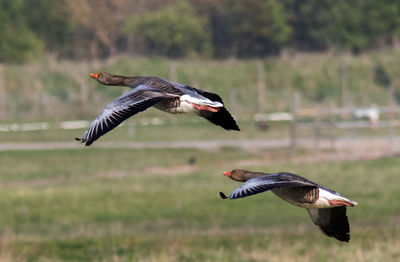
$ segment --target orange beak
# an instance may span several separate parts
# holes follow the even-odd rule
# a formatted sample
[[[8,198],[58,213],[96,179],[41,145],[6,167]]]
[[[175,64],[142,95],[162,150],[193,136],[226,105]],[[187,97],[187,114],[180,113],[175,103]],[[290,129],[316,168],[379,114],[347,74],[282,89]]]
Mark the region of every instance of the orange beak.
[[[91,72],[90,77],[97,80],[99,75],[99,73],[92,73]]]
[[[230,177],[231,176],[231,172],[233,171],[226,171],[228,172],[224,172],[223,175]]]

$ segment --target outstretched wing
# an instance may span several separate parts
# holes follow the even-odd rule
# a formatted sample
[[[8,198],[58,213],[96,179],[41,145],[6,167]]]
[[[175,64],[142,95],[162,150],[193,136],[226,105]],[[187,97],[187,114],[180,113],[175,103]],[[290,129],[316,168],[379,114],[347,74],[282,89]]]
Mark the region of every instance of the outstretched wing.
[[[89,146],[96,140],[119,125],[122,122],[128,118],[138,113],[143,111],[152,106],[165,99],[175,98],[175,96],[164,92],[160,92],[147,87],[148,86],[139,86],[109,103],[90,125],[81,139],[78,139],[87,146]]]
[[[275,188],[294,187],[317,187],[316,184],[306,179],[293,174],[287,173],[278,173],[274,174],[270,174],[250,179],[244,183],[230,194],[227,198],[234,199],[241,198],[264,192]]]
[[[349,242],[350,238],[350,228],[348,220],[346,213],[346,206],[339,206],[339,207],[319,209],[307,209],[308,212],[314,224],[318,226],[327,236],[332,237],[344,242]]]

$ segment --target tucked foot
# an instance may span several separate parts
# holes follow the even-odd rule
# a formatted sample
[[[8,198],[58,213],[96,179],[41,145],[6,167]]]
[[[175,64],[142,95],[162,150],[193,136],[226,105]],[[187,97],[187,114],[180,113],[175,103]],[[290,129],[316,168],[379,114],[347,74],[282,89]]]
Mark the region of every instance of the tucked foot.
[[[228,198],[223,192],[219,192],[221,198],[223,199],[227,199]]]

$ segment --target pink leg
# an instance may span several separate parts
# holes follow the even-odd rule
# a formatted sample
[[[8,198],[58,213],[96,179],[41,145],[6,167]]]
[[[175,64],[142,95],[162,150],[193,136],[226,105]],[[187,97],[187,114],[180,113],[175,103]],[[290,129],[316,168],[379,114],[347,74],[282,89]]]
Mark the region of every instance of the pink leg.
[[[203,105],[199,105],[189,102],[190,103],[198,110],[200,111],[203,110],[213,112],[218,112],[219,110],[218,108],[214,108],[210,106]]]
[[[350,203],[342,200],[330,200],[328,201],[330,205],[341,206],[352,206],[354,205]]]

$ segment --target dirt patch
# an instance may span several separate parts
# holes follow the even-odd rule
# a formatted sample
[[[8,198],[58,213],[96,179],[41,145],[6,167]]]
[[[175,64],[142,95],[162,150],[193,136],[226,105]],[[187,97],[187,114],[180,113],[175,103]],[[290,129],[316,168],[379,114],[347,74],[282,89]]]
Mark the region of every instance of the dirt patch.
[[[20,187],[40,187],[50,185],[63,183],[63,182],[67,180],[63,177],[59,177],[55,178],[42,178],[29,181],[20,181],[4,182],[0,184],[0,188]],[[24,191],[19,191],[20,194],[24,194]]]
[[[196,165],[180,165],[182,166],[164,167],[149,167],[144,170],[144,173],[148,174],[161,175],[176,175],[187,174],[195,172],[198,170],[198,166]]]
[[[135,171],[119,170],[112,170],[98,173],[93,176],[87,176],[75,178],[75,180],[83,181],[90,181],[98,179],[107,178],[114,179],[123,178],[131,176],[142,175],[168,175],[172,176],[189,174],[197,171],[199,166],[193,165],[180,165],[182,166],[164,167],[158,166],[145,168],[142,172]],[[69,180],[69,178],[63,177],[58,177],[56,178],[41,178],[28,181],[16,181],[4,182],[0,184],[0,188],[19,187],[42,187],[64,183]]]
[[[179,166],[166,167],[160,166],[148,167],[141,171],[114,170],[103,172],[98,173],[95,177],[98,178],[122,178],[130,176],[144,175],[176,175],[189,174],[197,171],[198,170],[198,166],[194,165],[181,165]]]

